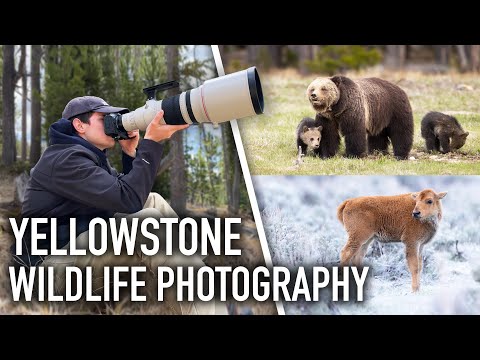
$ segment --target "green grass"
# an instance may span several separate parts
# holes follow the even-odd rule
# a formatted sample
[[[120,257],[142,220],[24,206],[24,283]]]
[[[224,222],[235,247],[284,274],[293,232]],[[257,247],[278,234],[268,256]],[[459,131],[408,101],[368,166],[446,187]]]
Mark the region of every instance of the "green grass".
[[[424,75],[416,73],[350,74],[354,78],[369,76],[377,76],[396,83],[405,90],[410,100],[414,114],[415,128],[414,143],[410,156],[415,160],[397,161],[392,155],[384,156],[369,156],[364,159],[344,159],[344,143],[343,138],[339,154],[333,158],[325,160],[311,156],[306,156],[303,163],[298,166],[294,165],[297,155],[295,130],[300,120],[305,116],[314,117],[315,115],[305,96],[306,87],[315,76],[302,77],[291,71],[262,74],[262,84],[265,100],[265,114],[238,122],[250,170],[252,175],[265,175],[370,174],[403,175],[431,174],[436,175],[449,175],[480,174],[480,77],[472,75],[449,74],[445,75]],[[429,111],[451,111],[465,130],[470,132],[467,142],[458,153],[442,154],[428,154],[424,152],[425,143],[420,134],[420,120]],[[469,85],[474,90],[457,90],[459,84]]]

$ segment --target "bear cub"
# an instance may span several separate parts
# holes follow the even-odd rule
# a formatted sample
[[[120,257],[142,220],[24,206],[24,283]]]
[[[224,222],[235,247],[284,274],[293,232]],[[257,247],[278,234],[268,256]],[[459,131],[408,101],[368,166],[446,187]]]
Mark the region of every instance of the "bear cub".
[[[300,122],[297,127],[296,131],[297,143],[297,149],[301,146],[301,151],[304,156],[308,150],[313,150],[314,156],[320,155],[320,150],[321,134],[322,126],[318,124],[315,120],[311,118],[305,117]]]
[[[434,151],[439,151],[442,153],[446,153],[460,149],[465,143],[469,132],[465,132],[456,118],[439,112],[429,112],[423,117],[421,124],[421,136],[425,138],[427,151],[431,152]]]

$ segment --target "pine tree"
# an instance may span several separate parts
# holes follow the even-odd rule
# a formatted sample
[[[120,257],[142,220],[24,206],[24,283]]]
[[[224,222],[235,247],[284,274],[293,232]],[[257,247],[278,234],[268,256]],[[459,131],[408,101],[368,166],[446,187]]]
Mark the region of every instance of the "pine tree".
[[[110,104],[115,104],[116,98],[118,91],[118,83],[115,72],[117,64],[115,60],[115,45],[103,45],[98,47],[98,57],[100,70],[100,74],[101,80],[99,86],[99,96],[106,100]]]
[[[30,164],[33,165],[37,162],[41,154],[41,80],[41,75],[40,71],[41,67],[42,47],[41,45],[32,45],[31,50],[31,124],[31,133],[30,156]]]
[[[151,86],[164,82],[170,79],[166,79],[167,74],[166,70],[165,51],[165,47],[161,45],[150,45],[144,46],[142,50],[139,46],[136,46],[134,53],[138,53],[138,50],[141,50],[141,55],[139,59],[139,77],[144,87]],[[166,94],[159,94],[162,97]],[[171,79],[175,80],[179,79]]]
[[[218,205],[220,199],[219,184],[221,181],[223,175],[221,169],[218,165],[221,154],[220,149],[220,143],[221,141],[218,136],[213,135],[211,130],[206,132],[204,128],[201,132],[202,136],[202,146],[206,161],[206,166],[208,182],[208,197],[210,205]],[[210,125],[204,125],[203,128]]]
[[[28,98],[27,89],[27,76],[26,63],[24,60],[23,64],[23,68],[18,70],[22,72],[21,76],[22,84],[22,119],[21,126],[22,130],[21,137],[21,160],[26,162],[27,154],[27,96]],[[26,45],[21,45],[22,58],[26,56]]]
[[[240,197],[242,173],[233,135],[230,124],[223,124],[222,139],[223,143],[224,165],[226,189],[228,208],[230,214],[237,214],[240,207]]]
[[[98,54],[98,49],[101,45],[87,45],[79,48],[80,54],[80,65],[84,72],[83,76],[84,86],[84,94],[89,95],[101,97],[103,98],[103,94],[100,93],[101,73],[101,67],[100,60]]]
[[[170,140],[171,151],[174,150],[174,159],[170,171],[170,181],[171,197],[170,201],[173,208],[177,213],[181,214],[185,213],[186,207],[186,191],[185,158],[183,150],[183,132],[179,131],[172,136]],[[179,48],[175,45],[167,45],[165,49],[167,66],[167,77],[174,79],[180,77],[179,70]],[[172,96],[176,93],[178,93],[178,89],[172,89],[167,92],[167,96]]]
[[[3,121],[2,136],[3,140],[2,153],[2,161],[4,165],[11,166],[16,160],[16,147],[15,124],[15,109],[14,94],[16,83],[21,77],[24,69],[25,57],[25,52],[22,52],[18,64],[18,71],[15,67],[15,45],[3,45],[3,74],[2,81],[3,91],[2,95],[3,99]]]
[[[3,118],[3,86],[0,86],[0,141],[2,141],[1,134],[2,134]],[[3,45],[0,45],[0,84],[3,84]]]
[[[43,101],[43,105],[45,116],[45,128],[47,131],[51,124],[61,118],[62,113],[67,103],[72,99],[79,96],[84,96],[86,91],[84,75],[86,71],[81,67],[82,46],[78,45],[49,45],[47,49],[45,72],[45,83]]]

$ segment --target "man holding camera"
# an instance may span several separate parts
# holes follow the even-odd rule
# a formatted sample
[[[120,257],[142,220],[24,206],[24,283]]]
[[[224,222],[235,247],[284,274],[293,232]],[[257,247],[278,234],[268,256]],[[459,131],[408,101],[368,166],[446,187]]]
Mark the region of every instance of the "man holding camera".
[[[69,218],[76,218],[76,226],[77,244],[87,244],[88,224],[93,218],[132,217],[178,217],[174,210],[159,194],[150,193],[161,161],[165,141],[169,139],[175,132],[186,128],[190,125],[165,125],[162,120],[163,111],[159,112],[147,127],[144,137],[140,142],[139,130],[128,132],[130,139],[119,141],[122,151],[123,173],[118,173],[109,165],[105,151],[115,145],[115,140],[104,132],[104,116],[110,113],[127,113],[128,109],[111,106],[99,97],[84,96],[72,99],[66,106],[60,120],[51,125],[49,132],[50,144],[32,171],[26,189],[21,216],[29,218],[57,218],[57,248],[68,247],[69,237]],[[24,235],[22,256],[13,255],[17,265],[30,266],[53,266],[60,278],[64,272],[65,266],[91,266],[95,269],[102,266],[133,265],[152,265],[167,261],[165,257],[160,255],[157,259],[142,259],[137,255],[127,257],[121,256],[106,256],[96,257],[92,255],[80,256],[30,256],[30,236]],[[204,304],[183,306],[172,300],[169,305],[175,312],[180,314],[215,313],[215,307]],[[39,248],[50,249],[49,225],[39,231],[47,234],[46,240],[39,240]],[[64,281],[54,281],[57,291],[63,291]],[[191,258],[196,265],[203,264],[199,259]]]

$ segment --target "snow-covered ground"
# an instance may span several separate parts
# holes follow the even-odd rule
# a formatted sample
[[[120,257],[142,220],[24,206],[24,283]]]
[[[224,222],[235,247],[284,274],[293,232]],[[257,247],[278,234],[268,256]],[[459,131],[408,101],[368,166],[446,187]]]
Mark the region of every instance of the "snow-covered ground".
[[[365,292],[365,301],[360,303],[284,303],[287,314],[321,314],[325,313],[356,314],[480,314],[480,177],[472,176],[269,176],[254,176],[253,181],[274,265],[297,266],[308,264],[325,265],[338,264],[340,251],[346,241],[346,232],[336,217],[336,209],[341,202],[348,198],[367,195],[391,195],[419,191],[426,188],[433,188],[436,192],[447,191],[447,196],[442,200],[443,218],[434,239],[423,249],[424,267],[419,293],[411,293],[411,277],[406,264],[403,244],[397,243],[371,246],[364,263],[370,266],[368,286]]]

